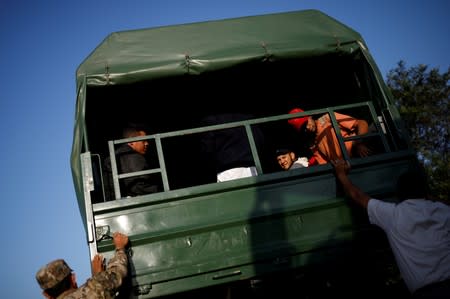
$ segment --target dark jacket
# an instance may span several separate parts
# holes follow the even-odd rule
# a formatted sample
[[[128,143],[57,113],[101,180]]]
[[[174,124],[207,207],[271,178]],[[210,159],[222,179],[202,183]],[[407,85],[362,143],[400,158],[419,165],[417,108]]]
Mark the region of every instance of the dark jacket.
[[[246,132],[244,127],[238,127],[236,128],[232,128],[220,130],[210,131],[203,134],[201,142],[202,144],[202,150],[215,165],[216,173],[218,173],[228,169],[239,167],[249,167],[255,165]],[[252,115],[237,113],[227,113],[223,114],[212,115],[204,118],[202,123],[204,126],[220,124],[245,120],[253,118]],[[252,132],[254,136],[257,148],[261,149],[263,142],[263,135],[259,128],[252,126]]]
[[[115,151],[119,174],[122,174],[146,170],[150,168],[145,156],[135,151],[129,146],[126,144],[122,144]],[[142,195],[152,193],[158,192],[158,186],[152,179],[150,175],[143,175],[134,177],[126,178],[121,180],[122,191],[122,197]],[[109,158],[106,166],[111,172],[111,164]]]

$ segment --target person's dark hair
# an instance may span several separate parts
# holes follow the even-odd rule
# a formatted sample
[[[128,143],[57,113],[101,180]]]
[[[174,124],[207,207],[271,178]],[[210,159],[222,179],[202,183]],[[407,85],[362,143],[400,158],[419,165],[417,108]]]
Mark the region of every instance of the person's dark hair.
[[[397,197],[401,200],[417,198],[426,198],[429,192],[426,174],[423,169],[417,169],[408,171],[400,176],[397,182]]]
[[[127,127],[123,129],[122,133],[122,137],[126,138],[133,137],[137,136],[138,130],[132,127]]]
[[[136,137],[140,131],[145,131],[147,135],[149,131],[149,129],[148,124],[147,124],[143,122],[127,122],[122,124],[122,137],[125,138]]]
[[[62,280],[54,286],[51,288],[45,290],[46,293],[50,296],[56,298],[61,294],[67,290],[70,289],[71,285],[71,275],[73,274],[69,274]]]
[[[278,156],[287,154],[291,152],[293,152],[295,154],[294,150],[293,150],[290,148],[284,147],[286,148],[280,148],[275,150],[275,156],[278,157]]]
[[[140,131],[143,131],[147,133],[147,132],[146,128],[142,125],[130,125],[126,127],[125,127],[122,132],[122,137],[125,138],[135,137],[138,136]]]

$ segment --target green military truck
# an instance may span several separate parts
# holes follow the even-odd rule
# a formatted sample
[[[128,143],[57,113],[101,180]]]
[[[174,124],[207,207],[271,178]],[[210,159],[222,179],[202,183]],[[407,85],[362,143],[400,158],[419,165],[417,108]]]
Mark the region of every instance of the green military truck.
[[[121,292],[123,298],[152,298],[166,296],[185,296],[199,290],[211,290],[226,286],[264,284],[273,277],[302,276],[303,270],[327,265],[368,264],[389,252],[389,247],[379,230],[369,224],[365,213],[351,204],[337,184],[330,163],[285,171],[276,162],[275,151],[289,142],[301,156],[306,145],[287,122],[294,117],[339,112],[364,119],[371,125],[369,134],[349,139],[368,143],[372,154],[365,158],[345,156],[352,164],[351,179],[373,197],[391,201],[395,200],[395,184],[398,177],[416,164],[416,157],[390,93],[363,39],[358,32],[319,11],[307,10],[118,32],[108,35],[79,66],[76,73],[77,99],[71,165],[78,202],[91,257],[98,252],[109,258],[114,253],[110,235],[115,231],[126,233],[130,239],[130,275]],[[245,129],[259,175],[218,183],[214,169],[201,150],[200,141],[204,133],[234,127]],[[114,151],[120,144],[147,139],[150,149],[147,156],[152,167],[137,173],[120,173]],[[160,192],[135,196],[124,196],[122,180],[141,175],[155,176],[160,181]],[[205,126],[201,120],[206,116],[224,112],[251,113],[253,118],[229,123]],[[149,135],[124,139],[121,134],[123,127],[130,123],[145,123]],[[254,141],[253,127],[259,127],[265,136],[264,147]],[[305,111],[294,115],[287,113],[296,105]],[[105,170],[105,162],[109,158],[111,169]],[[346,141],[339,137],[341,148]]]

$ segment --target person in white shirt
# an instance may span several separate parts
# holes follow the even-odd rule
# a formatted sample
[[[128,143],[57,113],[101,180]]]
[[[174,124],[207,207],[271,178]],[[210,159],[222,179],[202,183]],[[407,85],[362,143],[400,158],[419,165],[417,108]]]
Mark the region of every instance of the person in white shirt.
[[[350,169],[349,161],[337,160],[330,161],[334,167],[336,176],[343,188],[345,193],[354,201],[367,210],[370,223],[377,225],[386,233],[390,246],[394,254],[398,268],[407,287],[412,294],[414,298],[450,298],[450,206],[443,202],[428,200],[428,190],[425,176],[421,175],[417,172],[407,172],[399,178],[397,185],[397,193],[400,203],[387,202],[372,198],[353,184],[347,175]]]

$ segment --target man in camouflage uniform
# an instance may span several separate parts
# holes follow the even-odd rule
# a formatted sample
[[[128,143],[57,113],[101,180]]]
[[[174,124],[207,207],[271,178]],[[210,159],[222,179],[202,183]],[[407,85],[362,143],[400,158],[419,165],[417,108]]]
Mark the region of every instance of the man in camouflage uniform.
[[[85,284],[78,288],[77,285],[75,275],[65,261],[61,259],[54,260],[43,267],[37,272],[36,277],[38,283],[43,290],[43,295],[49,299],[82,299],[80,298],[104,299],[115,298],[117,290],[122,284],[123,280],[127,276],[128,258],[125,249],[128,243],[128,236],[117,232],[113,236],[113,242],[116,249],[114,257],[110,260],[105,270],[103,269],[102,262],[103,258],[99,255],[95,256],[92,262],[94,276],[87,280]]]

